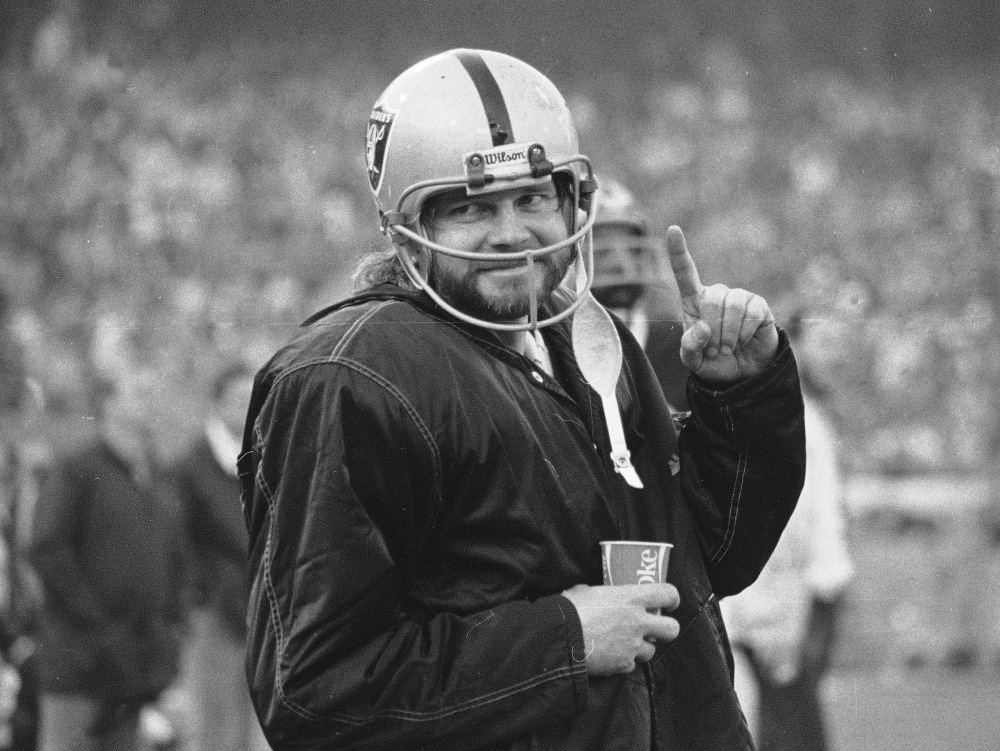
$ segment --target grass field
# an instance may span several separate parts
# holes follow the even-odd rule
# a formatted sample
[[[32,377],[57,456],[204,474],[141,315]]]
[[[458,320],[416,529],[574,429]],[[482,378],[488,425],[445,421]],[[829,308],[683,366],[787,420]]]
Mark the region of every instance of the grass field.
[[[831,751],[1000,751],[1000,676],[983,671],[961,673],[928,669],[893,673],[856,670],[842,670],[832,675],[826,688],[827,716],[830,723]]]

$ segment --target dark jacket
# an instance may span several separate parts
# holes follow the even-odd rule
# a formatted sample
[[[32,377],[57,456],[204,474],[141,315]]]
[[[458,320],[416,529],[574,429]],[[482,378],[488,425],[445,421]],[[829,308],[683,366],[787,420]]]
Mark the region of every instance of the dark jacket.
[[[44,588],[41,646],[42,683],[46,690],[80,694],[117,703],[153,697],[169,684],[177,672],[183,620],[182,593],[185,566],[179,503],[168,481],[158,474],[148,481],[135,480],[128,465],[101,440],[56,463],[43,486],[36,508],[31,556]]]
[[[731,656],[715,597],[738,591],[753,581],[775,545],[801,488],[804,470],[802,407],[793,357],[783,334],[777,359],[768,371],[721,394],[691,383],[692,413],[678,441],[672,416],[641,348],[621,326],[625,363],[618,390],[630,451],[646,489],[633,491],[614,473],[600,399],[585,384],[572,355],[568,324],[543,330],[558,376],[551,379],[491,334],[443,315],[421,295],[383,286],[322,312],[257,374],[240,467],[251,544],[248,667],[254,703],[274,749],[347,749],[747,749],[752,746],[731,683]],[[653,663],[626,676],[588,678],[579,617],[561,592],[578,583],[601,584],[601,539],[659,540],[673,542],[668,578],[680,591],[680,637],[659,647]]]
[[[681,322],[662,318],[651,318],[645,352],[668,402],[675,410],[683,412],[689,410],[686,388],[689,372],[682,363],[679,355],[681,338],[683,334],[683,326]]]
[[[216,611],[234,638],[245,639],[247,591],[246,580],[247,532],[240,504],[239,482],[235,474],[227,472],[220,465],[206,437],[202,435],[194,442],[189,451],[178,460],[172,470],[182,500],[189,543],[193,551],[196,569],[193,573],[196,592],[196,604]]]

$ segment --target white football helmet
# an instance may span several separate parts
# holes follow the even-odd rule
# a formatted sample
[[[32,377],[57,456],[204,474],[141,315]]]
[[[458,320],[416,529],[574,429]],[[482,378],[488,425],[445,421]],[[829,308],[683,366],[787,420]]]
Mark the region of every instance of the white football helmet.
[[[562,95],[542,73],[518,59],[496,52],[457,48],[422,61],[398,76],[378,99],[369,118],[366,135],[367,168],[370,187],[380,215],[382,231],[394,241],[398,257],[412,283],[457,318],[494,330],[534,330],[571,316],[594,280],[590,234],[595,214],[594,194],[597,185],[589,158],[579,154],[576,129]],[[476,253],[443,246],[430,240],[420,225],[420,211],[430,196],[464,186],[469,196],[532,185],[555,174],[568,176],[575,204],[569,236],[561,242],[538,249],[506,253]],[[527,323],[496,322],[474,318],[448,304],[431,286],[405,246],[411,242],[419,245],[425,255],[433,251],[464,259],[522,261],[526,264],[572,246],[576,271],[576,299],[568,309],[540,321],[533,291]]]

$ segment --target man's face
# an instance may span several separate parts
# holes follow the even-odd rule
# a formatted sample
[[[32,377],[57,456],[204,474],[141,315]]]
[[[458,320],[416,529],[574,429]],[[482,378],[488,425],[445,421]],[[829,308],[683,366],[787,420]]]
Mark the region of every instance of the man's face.
[[[568,237],[567,205],[573,202],[561,197],[555,185],[549,180],[540,185],[505,190],[479,196],[466,196],[464,188],[433,197],[427,204],[425,224],[430,240],[450,248],[477,253],[512,253],[550,246]],[[435,290],[451,305],[465,313],[484,320],[515,321],[529,315],[530,293],[533,288],[539,303],[543,303],[562,280],[573,258],[573,250],[569,247],[537,259],[529,266],[523,261],[475,261],[434,252],[429,279]]]
[[[647,277],[651,265],[645,255],[651,251],[645,247],[644,239],[631,229],[623,225],[596,225],[593,230],[594,262],[595,277],[592,292],[599,302],[612,309],[631,309],[643,297],[644,284],[656,281]]]
[[[150,406],[156,402],[159,395],[156,386],[155,374],[146,368],[117,377],[113,389],[104,402],[102,420],[102,431],[120,446],[151,446],[153,439]]]

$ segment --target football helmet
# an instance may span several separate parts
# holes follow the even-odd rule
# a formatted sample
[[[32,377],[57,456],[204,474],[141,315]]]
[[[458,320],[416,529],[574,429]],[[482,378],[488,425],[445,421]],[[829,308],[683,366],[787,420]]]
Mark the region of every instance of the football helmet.
[[[578,152],[577,132],[563,97],[548,78],[524,62],[504,54],[485,50],[454,49],[419,62],[398,76],[375,102],[366,129],[366,158],[369,183],[380,217],[382,231],[394,242],[397,255],[411,282],[457,318],[489,329],[521,331],[547,326],[571,315],[590,288],[594,276],[590,232],[595,216],[594,193],[597,187],[590,160]],[[538,249],[504,253],[478,253],[447,247],[430,240],[420,222],[421,210],[428,198],[442,192],[464,187],[469,196],[530,186],[560,174],[567,176],[574,205],[567,239]],[[527,323],[480,320],[452,307],[427,282],[430,252],[466,259],[532,262],[568,247],[573,248],[577,296],[570,308],[540,321],[533,290]],[[414,247],[418,247],[422,262],[415,262]]]
[[[614,179],[601,178],[601,210],[594,223],[593,234],[594,275],[592,292],[601,303],[610,308],[627,309],[635,305],[649,286],[662,284],[666,278],[662,257],[662,243],[650,233],[650,224],[646,213],[634,196],[622,183]]]

